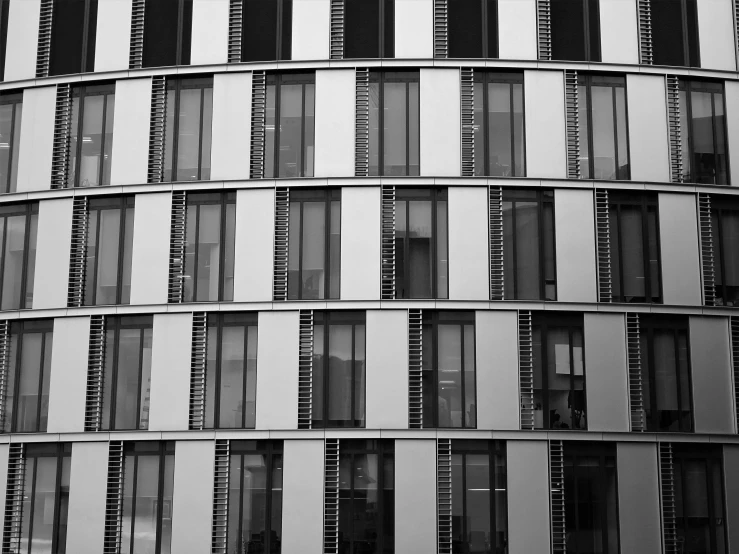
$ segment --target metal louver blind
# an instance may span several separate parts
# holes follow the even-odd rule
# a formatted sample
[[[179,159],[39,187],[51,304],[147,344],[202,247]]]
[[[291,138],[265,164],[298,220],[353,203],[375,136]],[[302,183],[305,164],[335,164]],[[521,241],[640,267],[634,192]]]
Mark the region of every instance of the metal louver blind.
[[[438,554],[452,554],[452,485],[451,481],[452,477],[451,460],[451,439],[437,439],[437,528],[438,532],[437,537]]]
[[[310,429],[312,426],[312,379],[314,343],[314,333],[313,310],[299,310],[299,346],[298,417],[298,429]]]
[[[551,19],[550,0],[537,0],[537,19],[538,41],[538,54],[540,60],[551,60]]]
[[[123,443],[119,441],[110,441],[109,446],[108,475],[107,482],[104,537],[103,554],[119,554],[121,546],[122,524],[123,486],[124,468]]]
[[[521,405],[520,422],[522,430],[534,430],[534,401],[533,350],[532,323],[531,311],[526,310],[520,310],[518,313],[519,355],[519,376],[521,400]]]
[[[49,77],[50,53],[50,49],[53,18],[53,0],[41,0],[40,5],[39,23],[35,78]]]
[[[645,416],[644,411],[641,360],[640,330],[639,315],[636,313],[626,313],[628,369],[629,383],[629,398],[631,429],[632,432],[641,432],[645,431]]]
[[[88,365],[86,389],[85,416],[84,431],[97,431],[101,429],[103,404],[102,400],[103,388],[103,371],[105,356],[105,315],[92,315],[90,321],[90,329],[88,351]]]
[[[7,415],[5,412],[10,366],[10,322],[7,320],[0,320],[0,429],[4,429],[5,425],[5,419]]]
[[[369,70],[365,68],[357,68],[355,74],[356,107],[355,130],[355,176],[359,177],[368,176],[369,172]]]
[[[395,238],[396,234],[395,223],[395,187],[390,185],[381,185],[381,300],[391,300],[395,298]]]
[[[173,191],[172,196],[171,219],[169,271],[168,298],[168,303],[182,303],[184,290],[184,261],[186,237],[186,193],[182,191]]]
[[[161,183],[163,179],[166,106],[166,78],[163,76],[156,76],[152,78],[152,88],[150,122],[149,151],[147,181],[149,183]]]
[[[4,523],[3,528],[2,553],[21,553],[22,515],[23,511],[25,474],[25,449],[23,443],[11,443],[9,447],[9,453],[7,473]]]
[[[252,71],[252,95],[251,118],[250,157],[250,179],[260,179],[264,177],[265,152],[266,99],[266,77],[264,71]]]
[[[409,429],[422,428],[423,424],[423,388],[422,379],[423,357],[422,310],[418,309],[409,309],[408,313],[409,367]]]
[[[670,153],[671,182],[678,183],[683,182],[682,137],[680,119],[680,114],[681,108],[679,94],[679,80],[677,76],[667,75],[667,99],[669,131]]]
[[[288,277],[289,235],[289,215],[290,193],[289,188],[283,187],[277,187],[275,190],[275,220],[274,251],[273,286],[273,299],[276,301],[287,301]]]
[[[675,493],[673,458],[672,443],[666,442],[662,442],[658,443],[659,453],[660,488],[662,516],[662,525],[664,552],[666,554],[675,554],[679,553],[676,526]]]
[[[652,30],[651,9],[651,0],[638,0],[638,19],[639,41],[640,63],[646,65],[651,65],[653,61]]]
[[[708,306],[715,306],[715,275],[713,235],[713,231],[711,217],[711,198],[710,194],[702,193],[698,193],[699,219],[700,244],[701,252],[701,261],[704,304]]]
[[[229,11],[228,44],[228,55],[227,59],[228,63],[239,63],[241,60],[241,50],[243,26],[243,0],[230,0]]]
[[[567,152],[568,178],[575,179],[581,178],[579,122],[578,71],[565,70],[566,120]]]
[[[490,300],[504,300],[504,249],[503,226],[502,203],[502,187],[497,186],[489,186],[488,190],[489,210],[489,235],[490,265],[489,269],[490,277]]]
[[[732,362],[733,366],[734,380],[734,390],[736,413],[736,424],[737,422],[736,432],[739,433],[739,316],[732,316],[730,319],[731,343]]]
[[[330,9],[330,59],[343,59],[344,55],[344,19],[345,9],[344,0],[331,0]]]
[[[610,231],[609,200],[608,191],[604,189],[596,189],[595,194],[595,198],[597,241],[598,287],[598,302],[612,302],[612,264],[610,244]]]
[[[460,73],[461,79],[461,174],[466,177],[470,177],[474,176],[475,168],[474,126],[474,83],[473,85],[474,71],[472,68],[463,68]]]
[[[564,476],[564,457],[562,441],[556,440],[549,440],[549,446],[550,495],[552,554],[563,554],[567,551],[566,540],[566,536]]]
[[[142,67],[143,55],[144,24],[145,12],[145,0],[133,0],[132,4],[129,57],[129,69],[139,69]]]
[[[339,439],[325,439],[325,472],[324,495],[324,509],[323,550],[324,554],[338,554],[339,498]]]
[[[203,430],[205,422],[206,376],[207,332],[207,314],[203,312],[193,312],[191,355],[190,389],[189,402],[189,430]]]
[[[71,91],[69,83],[57,85],[56,98],[52,156],[51,175],[50,185],[52,189],[57,189],[67,187],[67,181],[69,158],[70,139],[72,123],[71,106]]]
[[[71,243],[67,307],[80,307],[83,302],[85,279],[85,271],[89,216],[88,209],[88,200],[86,196],[73,198]]]
[[[229,484],[230,462],[230,440],[217,439],[215,445],[214,480],[211,554],[227,554],[227,531],[229,508]]]
[[[434,0],[434,58],[448,58],[448,9],[447,0]]]

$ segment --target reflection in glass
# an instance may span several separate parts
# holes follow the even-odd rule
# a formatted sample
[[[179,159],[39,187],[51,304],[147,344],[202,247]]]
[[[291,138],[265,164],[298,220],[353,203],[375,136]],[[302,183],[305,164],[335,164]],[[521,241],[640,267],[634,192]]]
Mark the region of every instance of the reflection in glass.
[[[71,116],[72,128],[70,137],[67,181],[68,185],[81,187],[110,185],[110,175],[113,134],[113,124],[115,89],[114,85],[80,87],[73,89]]]
[[[724,107],[723,85],[719,83],[681,80],[679,97],[680,105],[680,120],[682,143],[683,181],[710,184],[729,184],[727,169],[726,138]]]
[[[20,132],[22,116],[22,94],[0,95],[0,193],[15,192],[17,184],[17,176],[18,156],[20,141]]]
[[[712,227],[715,251],[714,258],[715,280],[715,305],[737,306],[739,299],[739,206],[728,202],[723,202],[716,198],[712,200]]]

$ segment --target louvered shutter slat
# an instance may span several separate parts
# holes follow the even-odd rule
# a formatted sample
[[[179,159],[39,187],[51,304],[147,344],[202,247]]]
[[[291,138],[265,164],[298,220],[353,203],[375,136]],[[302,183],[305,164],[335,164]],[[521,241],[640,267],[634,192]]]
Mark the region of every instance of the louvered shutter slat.
[[[172,194],[170,245],[168,303],[182,303],[184,295],[184,261],[186,242],[186,194],[182,191],[174,191]]]
[[[699,219],[699,228],[701,255],[701,262],[704,304],[708,306],[716,305],[715,269],[714,248],[712,220],[711,195],[704,193],[698,193]]]
[[[205,422],[206,376],[207,332],[207,314],[203,312],[194,312],[193,317],[191,355],[191,363],[189,409],[189,430],[203,430]]]
[[[52,189],[64,188],[68,186],[69,168],[69,160],[72,124],[71,91],[69,83],[57,85],[55,111],[52,158],[50,185]]]
[[[356,77],[355,90],[356,94],[355,119],[355,176],[360,177],[368,176],[369,172],[369,70],[366,68],[357,68],[355,73]]]
[[[343,59],[344,55],[344,40],[345,0],[331,0],[330,9],[330,59]]]
[[[448,57],[448,0],[434,0],[434,58],[439,59],[444,59]]]
[[[381,185],[381,300],[391,300],[395,298],[396,294],[396,265],[395,239],[396,235],[395,190],[395,186]]]
[[[266,98],[266,77],[264,71],[254,71],[252,74],[252,92],[250,154],[250,179],[260,179],[264,177],[265,151]]]
[[[550,500],[551,512],[550,516],[551,524],[552,554],[563,554],[567,551],[566,538],[565,504],[564,457],[562,441],[552,440],[549,444],[550,478]]]
[[[739,433],[739,316],[732,316],[730,319],[731,343],[732,360],[734,377],[735,414],[736,416],[736,432]]]
[[[41,0],[40,4],[39,23],[36,64],[36,78],[49,77],[50,61],[50,55],[51,37],[53,21],[53,0]]]
[[[475,173],[475,156],[474,133],[474,70],[470,68],[463,68],[460,73],[461,81],[461,164],[462,162],[461,172],[462,176],[473,177]]]
[[[451,439],[437,439],[437,540],[438,550],[439,554],[452,554],[452,484],[451,455]]]
[[[629,379],[629,402],[630,408],[631,430],[635,432],[644,432],[646,427],[643,397],[641,347],[640,340],[641,332],[639,318],[639,314],[635,313],[626,314],[627,338],[628,373]]]
[[[612,302],[613,298],[612,291],[612,270],[610,225],[609,202],[608,190],[598,189],[595,192],[596,216],[597,246],[598,280],[598,302]]]
[[[299,360],[298,375],[299,379],[298,384],[298,429],[310,429],[312,426],[312,392],[313,370],[314,336],[314,323],[312,310],[300,310],[299,315]]]
[[[215,447],[214,482],[212,526],[212,541],[211,554],[227,554],[227,540],[229,505],[230,452],[230,440],[217,439]]]
[[[552,47],[551,38],[551,17],[550,0],[537,0],[537,19],[538,41],[538,52],[540,60],[550,60]]]
[[[108,473],[107,482],[104,537],[103,554],[119,554],[121,546],[124,467],[123,442],[119,441],[110,441],[109,446]]]
[[[675,183],[680,183],[684,182],[683,169],[682,134],[680,121],[681,117],[681,111],[679,91],[679,79],[675,76],[667,76],[667,95],[670,154],[671,181]]]
[[[652,27],[651,10],[651,0],[638,0],[638,23],[639,39],[640,63],[646,65],[651,65],[653,61]]]
[[[139,69],[142,67],[143,53],[144,28],[145,12],[145,0],[132,0],[129,59],[129,69]]]
[[[288,285],[289,241],[290,192],[288,188],[284,187],[278,187],[275,191],[275,224],[274,247],[273,288],[273,299],[276,301],[287,301]]]
[[[325,473],[324,494],[324,538],[323,542],[324,546],[324,554],[338,554],[339,491],[339,455],[340,443],[339,439],[325,439],[325,464],[324,469]]]
[[[504,300],[504,246],[503,225],[502,202],[502,187],[489,186],[488,192],[489,206],[489,237],[490,259],[490,300]]]
[[[568,178],[575,179],[582,178],[580,157],[579,114],[578,77],[577,71],[565,70],[566,124],[567,150],[568,174]]]
[[[74,197],[73,204],[71,243],[67,307],[81,307],[84,299],[86,261],[89,217],[88,203],[88,197]]]
[[[11,415],[5,412],[9,376],[9,372],[13,370],[10,366],[10,322],[7,320],[0,320],[0,430],[5,430],[6,418]]]
[[[518,313],[519,371],[519,382],[521,398],[521,405],[520,422],[522,430],[533,430],[535,425],[534,416],[534,387],[532,321],[531,312],[527,310],[520,310]]]
[[[422,310],[418,309],[410,309],[408,312],[408,325],[409,381],[409,428],[422,428],[423,424],[423,385],[422,381],[423,359],[423,344],[422,321],[423,319]]]
[[[229,11],[228,46],[228,63],[237,63],[241,61],[241,53],[243,26],[243,0],[230,0]]]
[[[149,183],[161,183],[164,177],[163,173],[164,169],[164,143],[167,139],[172,140],[172,137],[165,137],[166,111],[167,111],[166,78],[162,76],[158,76],[152,78],[152,93],[151,98],[150,121],[149,153],[148,160],[148,172],[147,174]]]
[[[661,442],[658,444],[659,452],[660,490],[661,497],[663,542],[665,554],[676,554],[680,551],[678,547],[678,540],[676,528],[675,489],[674,476],[673,451],[671,442]]]
[[[85,420],[85,431],[97,431],[101,430],[103,405],[102,399],[104,375],[103,371],[105,359],[105,315],[91,316],[88,352],[88,367],[86,391]]]
[[[25,449],[23,443],[11,443],[9,447],[8,470],[6,484],[5,513],[3,529],[2,553],[15,553],[20,552],[21,544],[23,507],[24,502],[25,468]]]

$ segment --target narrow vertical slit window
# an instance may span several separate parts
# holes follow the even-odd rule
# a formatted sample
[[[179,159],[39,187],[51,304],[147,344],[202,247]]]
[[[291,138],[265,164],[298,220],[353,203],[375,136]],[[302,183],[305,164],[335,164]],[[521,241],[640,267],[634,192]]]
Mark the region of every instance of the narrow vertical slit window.
[[[344,13],[344,58],[394,58],[394,36],[395,0],[345,0]]]
[[[19,154],[21,121],[22,117],[23,93],[12,93],[8,94],[0,94],[0,193],[16,192],[17,182],[18,158]]]
[[[651,0],[653,65],[677,66],[700,67],[698,27],[697,0]]]
[[[29,309],[33,307],[33,296],[35,272],[36,250],[39,207],[38,203],[0,206],[0,310]]]
[[[241,61],[261,61],[290,60],[292,45],[292,24],[293,0],[244,0],[242,11],[243,30],[241,36]]]
[[[81,73],[94,71],[98,4],[98,0],[54,0],[53,7],[52,28],[49,55],[49,76]]]
[[[115,92],[115,84],[74,87],[72,92],[71,127],[67,181],[68,186],[83,187],[109,185],[111,172]]]
[[[456,1],[452,0],[447,3],[448,39],[448,58],[498,58],[498,0],[478,0]]]
[[[551,60],[558,60],[601,62],[599,0],[550,0],[551,20]]]
[[[190,65],[192,29],[193,0],[156,0],[145,2],[143,48],[142,67],[151,67],[185,65]]]
[[[712,195],[712,212],[711,216],[714,251],[715,291],[715,305],[735,307],[739,305],[739,203],[732,197],[723,197]]]

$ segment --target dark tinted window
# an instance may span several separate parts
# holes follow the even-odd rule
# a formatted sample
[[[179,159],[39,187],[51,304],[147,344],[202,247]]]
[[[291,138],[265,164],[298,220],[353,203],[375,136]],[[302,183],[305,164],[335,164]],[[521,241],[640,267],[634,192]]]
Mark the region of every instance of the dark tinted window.
[[[552,59],[557,60],[590,61],[600,61],[600,35],[599,4],[598,0],[551,0],[551,29]]]
[[[498,57],[497,0],[456,0],[448,3],[448,52],[450,58],[494,58]]]
[[[109,185],[112,157],[115,84],[74,87],[72,91],[72,102],[69,150],[69,161],[67,169],[67,186],[83,187]]]
[[[344,37],[344,58],[394,58],[394,0],[346,0],[345,4]]]
[[[4,80],[4,71],[7,46],[8,23],[9,5],[11,0],[0,0],[0,80]]]
[[[739,203],[730,198],[712,197],[712,223],[714,247],[715,289],[715,305],[739,306]]]
[[[94,71],[94,62],[98,0],[54,0],[51,38],[49,74],[56,75],[89,72]]]
[[[696,0],[651,0],[653,61],[654,65],[691,66],[700,67],[697,22],[697,5]]]
[[[189,65],[190,61],[191,34],[192,30],[192,0],[157,0],[145,2],[144,33],[143,56],[142,67],[151,67],[181,65]]]
[[[292,0],[243,0],[243,23],[241,57],[241,61],[256,61],[287,60],[291,59],[292,7]]]
[[[5,310],[24,308],[32,309],[38,220],[38,203],[31,204],[6,204],[0,208],[0,309]]]
[[[0,193],[15,192],[17,184],[17,174],[22,114],[23,93],[0,94],[0,146]]]

